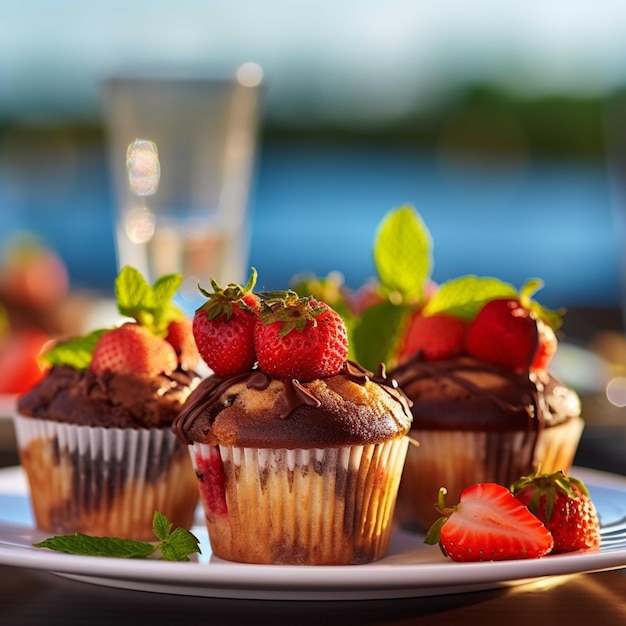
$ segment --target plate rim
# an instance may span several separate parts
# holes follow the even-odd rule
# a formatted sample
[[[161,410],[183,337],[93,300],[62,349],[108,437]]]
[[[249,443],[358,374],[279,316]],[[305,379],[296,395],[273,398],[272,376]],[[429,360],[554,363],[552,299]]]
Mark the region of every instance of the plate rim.
[[[38,530],[33,526],[4,521],[0,511],[0,564],[48,572],[94,584],[126,589],[134,589],[181,595],[194,595],[229,598],[312,599],[396,598],[457,593],[521,583],[539,578],[610,570],[626,567],[626,548],[592,552],[548,556],[541,559],[471,563],[458,563],[445,559],[431,563],[392,563],[385,559],[364,565],[330,566],[269,565],[233,563],[212,557],[211,563],[193,563],[160,562],[158,568],[145,561],[125,561],[122,568],[118,558],[69,555],[27,547],[23,544],[13,544],[7,540],[9,532],[30,536]],[[594,469],[575,467],[570,473],[581,478],[590,488],[601,487],[626,493],[626,477]],[[5,484],[9,480],[25,480],[21,467],[0,468],[0,500],[8,495],[28,498],[21,484],[9,491]]]

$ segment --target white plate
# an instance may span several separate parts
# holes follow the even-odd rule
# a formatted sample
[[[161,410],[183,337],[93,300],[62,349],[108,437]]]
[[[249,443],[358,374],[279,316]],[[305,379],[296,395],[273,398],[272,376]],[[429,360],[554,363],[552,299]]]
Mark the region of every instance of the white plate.
[[[398,532],[393,535],[389,555],[378,562],[359,566],[272,566],[239,564],[224,561],[211,556],[206,532],[201,522],[192,529],[201,541],[203,554],[197,562],[175,563],[66,555],[32,547],[33,543],[47,536],[34,529],[23,473],[19,468],[0,469],[0,563],[50,572],[89,583],[119,588],[185,595],[228,598],[309,600],[334,600],[420,597],[472,591],[516,584],[543,577],[614,569],[626,566],[626,477],[578,468],[571,472],[585,481],[601,516],[603,542],[599,552],[549,556],[542,559],[483,563],[456,563],[443,557],[437,547],[424,545],[420,535]]]

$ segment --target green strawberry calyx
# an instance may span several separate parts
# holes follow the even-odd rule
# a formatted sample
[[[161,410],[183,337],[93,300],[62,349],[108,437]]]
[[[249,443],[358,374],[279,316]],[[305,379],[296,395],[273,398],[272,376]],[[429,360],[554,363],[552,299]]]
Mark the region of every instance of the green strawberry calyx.
[[[307,324],[317,325],[317,316],[327,310],[327,306],[319,302],[312,296],[301,297],[293,289],[282,292],[267,292],[261,295],[262,306],[259,318],[263,325],[268,325],[279,322],[282,326],[278,336],[282,338],[294,330],[301,332],[306,328]]]
[[[224,317],[228,320],[232,317],[233,311],[233,304],[237,303],[239,307],[248,310],[252,310],[250,306],[245,300],[246,296],[252,294],[257,280],[258,275],[256,269],[252,266],[250,276],[245,286],[237,283],[230,283],[225,287],[220,286],[212,276],[210,279],[212,291],[207,290],[199,285],[198,288],[201,293],[207,300],[195,312],[202,311],[206,316],[206,320],[211,320]]]
[[[567,475],[561,470],[556,471],[552,473],[540,474],[538,467],[530,475],[521,477],[511,485],[510,489],[514,496],[529,486],[533,491],[527,508],[534,514],[538,514],[541,497],[545,497],[545,514],[547,521],[551,519],[557,496],[560,493],[572,499],[579,500],[579,494],[589,497],[589,491],[581,480]]]
[[[184,312],[172,301],[182,282],[182,274],[170,274],[162,276],[151,286],[138,270],[130,266],[123,266],[115,280],[114,289],[118,311],[122,316],[133,319],[159,337],[165,338],[170,322],[184,318]],[[101,335],[110,328],[95,329],[84,336],[75,337],[57,343],[42,356],[47,365],[68,365],[77,370],[84,370],[89,367],[94,348]]]

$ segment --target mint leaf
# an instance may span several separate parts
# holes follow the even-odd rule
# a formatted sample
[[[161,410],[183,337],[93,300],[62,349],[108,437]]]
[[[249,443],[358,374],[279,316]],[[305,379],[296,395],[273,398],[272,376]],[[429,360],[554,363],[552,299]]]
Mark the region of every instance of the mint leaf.
[[[153,518],[153,531],[156,537],[161,541],[165,541],[169,536],[171,532],[172,524],[165,515],[157,511],[155,511]]]
[[[464,319],[471,320],[488,300],[504,297],[517,297],[517,290],[511,285],[494,277],[480,277],[472,275],[468,275],[453,279],[441,284],[439,288],[424,308],[425,315],[443,312],[460,317]]]
[[[361,316],[360,321],[353,326],[351,330],[355,360],[368,369],[375,372],[380,363],[391,365],[390,360],[394,356],[397,344],[404,331],[405,324],[412,309],[408,306],[397,305],[390,302],[385,302],[366,309]]]
[[[90,364],[93,350],[100,336],[104,333],[106,329],[99,329],[92,332],[85,336],[70,339],[66,341],[60,342],[43,354],[42,358],[51,366],[58,365],[67,365],[78,370],[86,370]]]
[[[128,539],[104,537],[96,537],[77,533],[72,535],[65,535],[53,537],[33,545],[37,547],[46,548],[63,553],[87,556],[100,556],[122,558],[146,558],[152,555],[156,547],[149,543]]]
[[[172,524],[163,513],[155,511],[153,518],[153,531],[159,541],[155,543],[112,537],[96,537],[78,533],[71,535],[62,535],[49,538],[35,544],[35,547],[48,549],[69,554],[88,556],[99,556],[119,558],[147,558],[160,551],[160,560],[183,561],[188,561],[190,554],[201,552],[198,539],[190,532],[183,528],[177,528],[172,532]]]
[[[182,274],[170,274],[160,277],[151,287],[138,270],[129,266],[124,266],[115,280],[115,292],[119,312],[123,315],[134,319],[157,335],[164,336],[170,321],[183,318],[183,312],[171,301],[182,283]]]
[[[161,553],[163,560],[178,561],[189,561],[189,554],[200,553],[199,541],[192,533],[183,528],[178,527],[172,532],[167,539],[161,542],[158,547]]]
[[[383,288],[390,293],[399,293],[405,301],[422,301],[424,296],[424,287],[432,272],[432,243],[430,233],[415,209],[407,205],[388,213],[379,226],[375,239],[373,253],[377,274]]]

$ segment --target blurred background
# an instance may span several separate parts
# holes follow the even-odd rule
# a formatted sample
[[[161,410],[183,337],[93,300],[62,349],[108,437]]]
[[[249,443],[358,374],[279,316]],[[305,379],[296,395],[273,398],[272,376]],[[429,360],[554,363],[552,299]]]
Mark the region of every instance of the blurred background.
[[[341,271],[349,287],[356,288],[374,274],[371,251],[377,225],[388,210],[409,202],[420,212],[434,239],[434,279],[441,281],[468,273],[497,276],[518,286],[534,275],[546,281],[539,300],[551,307],[567,307],[566,335],[570,344],[593,348],[612,363],[626,363],[622,343],[601,343],[606,330],[622,334],[622,249],[620,95],[626,84],[626,3],[561,0],[504,3],[495,1],[343,0],[309,2],[281,0],[112,0],[106,1],[0,0],[0,245],[5,253],[27,232],[57,254],[67,271],[67,290],[110,297],[116,271],[113,219],[115,209],[106,154],[100,84],[108,77],[130,71],[196,72],[218,76],[231,75],[240,64],[253,61],[263,67],[265,96],[251,204],[252,226],[249,263],[258,269],[262,289],[284,288],[296,273]],[[580,388],[597,389],[598,368],[567,371]]]
[[[22,228],[36,232],[65,259],[73,286],[108,291],[116,272],[112,223],[113,205],[103,139],[100,84],[103,79],[127,70],[153,69],[227,75],[242,62],[258,62],[265,72],[265,101],[260,152],[251,207],[253,224],[250,258],[267,288],[284,287],[295,272],[342,270],[348,284],[356,287],[372,275],[371,245],[377,224],[386,212],[402,203],[412,203],[423,216],[435,242],[435,279],[442,280],[466,273],[495,274],[518,285],[531,276],[540,276],[547,282],[541,296],[547,305],[614,307],[620,305],[619,249],[606,157],[605,116],[607,100],[626,83],[626,4],[618,2],[595,3],[575,1],[507,3],[339,0],[333,2],[157,0],[100,1],[7,0],[0,2],[0,233],[4,242]]]

